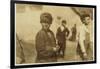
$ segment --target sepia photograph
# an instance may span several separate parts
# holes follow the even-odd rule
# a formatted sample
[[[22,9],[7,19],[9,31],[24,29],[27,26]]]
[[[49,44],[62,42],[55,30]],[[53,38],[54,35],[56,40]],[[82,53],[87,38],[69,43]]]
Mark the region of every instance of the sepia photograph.
[[[13,12],[11,18],[12,16],[13,20],[11,23],[12,24],[11,27],[14,25],[14,26],[12,29],[14,28],[13,32],[12,32],[14,40],[12,40],[13,43],[11,47],[12,47],[13,56],[12,54],[10,55],[14,57],[12,57],[14,62],[13,62],[15,66],[30,65],[37,65],[37,66],[42,64],[53,64],[66,63],[66,65],[71,63],[75,64],[74,63],[78,64],[84,62],[82,63],[95,62],[96,60],[96,54],[95,49],[96,51],[95,38],[95,23],[96,25],[95,16],[96,16],[95,11],[95,6],[89,6],[73,5],[61,4],[45,3],[31,2],[33,3],[27,2],[29,3],[23,2],[14,2],[13,5]],[[14,24],[13,23],[14,21]]]

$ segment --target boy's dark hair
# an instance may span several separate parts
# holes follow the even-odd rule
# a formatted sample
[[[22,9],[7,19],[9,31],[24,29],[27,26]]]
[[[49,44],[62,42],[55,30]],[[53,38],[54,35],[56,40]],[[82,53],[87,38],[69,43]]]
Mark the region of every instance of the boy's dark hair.
[[[53,19],[51,14],[47,12],[43,13],[40,15],[40,23],[46,22],[45,23],[51,24]]]
[[[80,16],[81,22],[82,20],[82,23],[85,18],[86,17],[90,17],[90,15],[88,14],[84,14]]]
[[[66,24],[67,23],[66,20],[62,20],[62,23]]]

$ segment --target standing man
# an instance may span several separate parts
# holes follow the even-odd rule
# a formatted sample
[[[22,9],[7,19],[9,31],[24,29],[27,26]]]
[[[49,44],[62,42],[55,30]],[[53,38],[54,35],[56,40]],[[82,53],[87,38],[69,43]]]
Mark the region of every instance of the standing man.
[[[93,39],[91,38],[93,38],[91,30],[92,32],[93,30],[91,29],[93,29],[91,20],[90,15],[86,14],[82,15],[84,16],[81,16],[82,25],[79,27],[77,35],[78,39],[77,37],[78,42],[77,51],[78,55],[80,56],[82,60],[89,60],[93,59],[93,45],[91,45]]]
[[[36,47],[37,55],[36,62],[39,63],[52,62],[56,62],[57,60],[56,52],[57,50],[56,45],[56,41],[53,33],[50,29],[50,27],[52,23],[53,19],[51,14],[46,12],[47,13],[42,13],[40,16],[40,22],[42,26],[42,29],[37,33],[35,43],[36,43]]]
[[[66,24],[66,20],[62,20],[62,23],[60,27],[58,27],[56,35],[57,41],[57,43],[60,48],[58,52],[58,56],[59,54],[63,59],[64,57],[66,45],[66,39],[69,39],[69,35],[70,31],[69,30],[66,26],[67,22]]]

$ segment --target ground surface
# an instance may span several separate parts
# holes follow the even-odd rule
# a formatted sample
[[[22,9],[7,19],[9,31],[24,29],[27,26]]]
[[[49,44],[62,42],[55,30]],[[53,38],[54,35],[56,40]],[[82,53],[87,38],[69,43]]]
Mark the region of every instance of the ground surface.
[[[75,42],[69,41],[67,41],[66,46],[64,59],[60,58],[58,58],[58,62],[67,61],[65,62],[74,61],[80,61],[81,60],[77,54],[76,53],[77,42],[73,41]],[[30,41],[31,42],[22,42],[22,44],[21,44],[23,48],[25,58],[25,62],[23,63],[35,63],[36,55],[36,48],[35,50],[34,42]],[[15,61],[20,61],[18,59]]]

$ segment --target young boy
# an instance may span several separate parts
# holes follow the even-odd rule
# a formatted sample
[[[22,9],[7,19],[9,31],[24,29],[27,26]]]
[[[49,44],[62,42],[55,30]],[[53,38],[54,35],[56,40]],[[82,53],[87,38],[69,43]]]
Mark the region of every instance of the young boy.
[[[42,29],[37,33],[35,43],[36,41],[36,47],[37,55],[36,62],[39,63],[52,62],[56,62],[57,60],[56,52],[57,50],[56,45],[56,41],[54,35],[54,34],[50,29],[50,27],[52,23],[53,19],[51,14],[46,12],[47,13],[42,13],[40,16],[40,22],[42,26]]]
[[[62,20],[62,23],[60,27],[58,27],[56,35],[57,41],[57,43],[60,48],[58,52],[58,56],[59,54],[63,59],[64,57],[66,45],[66,37],[68,37],[70,32],[69,31],[69,30],[66,26],[66,20]]]
[[[77,35],[78,37],[78,41],[77,52],[79,56],[80,56],[82,60],[89,60],[93,59],[93,48],[92,50],[93,46],[89,43],[92,43],[93,38],[92,40],[93,37],[92,36],[91,29],[93,32],[92,27],[92,25],[90,28],[91,22],[91,20],[90,15],[86,14],[85,14],[81,16],[82,25],[79,27]]]

